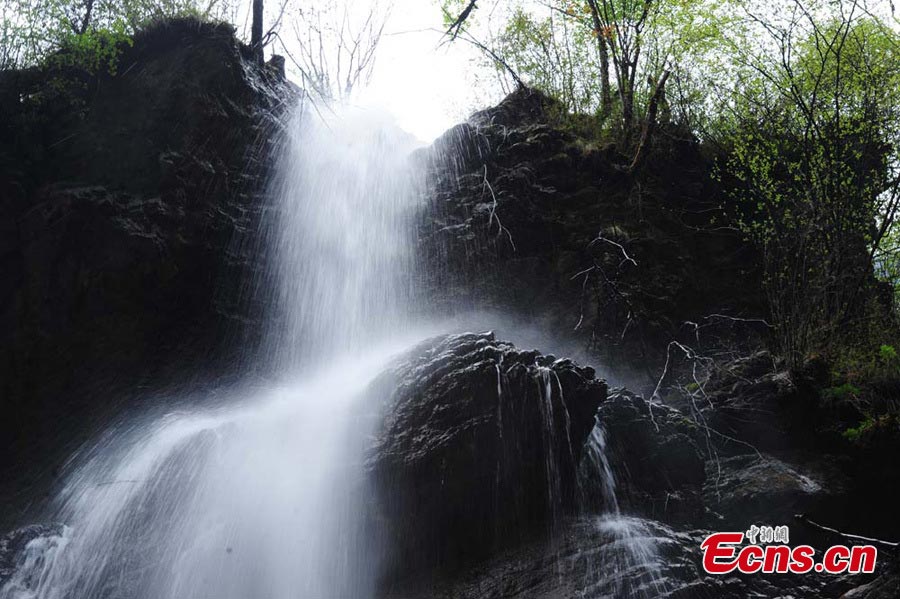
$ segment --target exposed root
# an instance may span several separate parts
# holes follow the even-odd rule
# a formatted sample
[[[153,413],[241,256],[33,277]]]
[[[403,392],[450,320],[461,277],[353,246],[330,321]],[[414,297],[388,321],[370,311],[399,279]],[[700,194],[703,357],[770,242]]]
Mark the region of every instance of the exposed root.
[[[498,202],[496,195],[487,177],[487,166],[485,163],[484,168],[482,194],[483,197],[485,189],[491,192],[492,202],[490,213],[488,226],[489,228],[496,221],[498,228],[498,236],[505,233],[514,252],[517,251],[514,241],[510,232],[502,223],[499,217],[496,213]]]

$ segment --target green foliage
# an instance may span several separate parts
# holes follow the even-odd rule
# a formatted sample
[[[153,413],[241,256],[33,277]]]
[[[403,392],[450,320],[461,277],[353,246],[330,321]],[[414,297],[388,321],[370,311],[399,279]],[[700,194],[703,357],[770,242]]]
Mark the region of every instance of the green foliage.
[[[70,54],[73,66],[82,66],[94,72],[101,68],[114,69],[117,48],[139,28],[149,22],[164,18],[190,16],[206,19],[224,18],[232,15],[240,0],[0,0],[0,69],[32,67],[60,50]]]
[[[743,56],[744,63],[752,65],[731,97],[730,115],[718,125],[731,151],[727,171],[738,182],[731,194],[742,209],[741,228],[765,253],[767,291],[781,350],[795,364],[810,352],[826,348],[837,335],[845,335],[870,282],[873,258],[896,213],[898,192],[895,170],[900,163],[897,142],[900,137],[900,36],[871,17],[850,18],[842,14],[825,14],[820,21],[791,22],[776,33],[779,50],[771,55],[756,49]]]
[[[490,51],[485,54],[485,62],[493,67],[506,91],[511,88],[507,68],[497,60],[498,56],[526,83],[558,99],[569,112],[596,116],[607,124],[607,129],[629,129],[644,115],[650,98],[663,71],[675,71],[675,76],[669,79],[677,102],[666,103],[662,116],[683,119],[690,116],[696,96],[693,91],[691,67],[702,53],[713,51],[721,29],[733,20],[732,12],[724,8],[723,0],[555,0],[538,4],[521,0],[510,0],[491,10],[491,19],[487,23],[476,9],[463,23],[462,31],[479,39]],[[445,27],[451,26],[469,4],[468,0],[443,0],[441,4],[445,17]],[[610,82],[609,105],[605,107],[602,92],[605,80]]]
[[[866,432],[874,427],[876,423],[876,421],[872,416],[868,417],[857,426],[849,428],[842,432],[842,436],[849,441],[854,442],[859,440]]]
[[[856,443],[862,443],[866,438],[874,435],[881,431],[887,431],[897,427],[898,417],[896,413],[878,415],[876,416],[868,416],[855,427],[847,428],[841,435],[847,440]]]
[[[900,359],[896,350],[893,345],[882,344],[879,349],[879,358],[886,369],[895,370],[900,371]]]
[[[861,393],[861,389],[851,383],[847,382],[837,386],[831,387],[823,390],[822,395],[826,400],[835,401],[842,401],[858,397]]]
[[[112,75],[116,75],[118,59],[125,47],[133,45],[132,38],[126,31],[124,25],[120,23],[109,29],[93,30],[80,34],[74,34],[63,41],[60,51],[48,57],[48,66],[63,70],[70,68],[82,70],[92,75],[104,71]]]
[[[497,39],[497,51],[519,75],[531,85],[559,100],[567,111],[574,113],[591,113],[599,108],[599,79],[595,76],[599,67],[598,57],[590,39],[592,32],[581,22],[551,13],[546,18],[541,18],[519,7],[514,9]]]

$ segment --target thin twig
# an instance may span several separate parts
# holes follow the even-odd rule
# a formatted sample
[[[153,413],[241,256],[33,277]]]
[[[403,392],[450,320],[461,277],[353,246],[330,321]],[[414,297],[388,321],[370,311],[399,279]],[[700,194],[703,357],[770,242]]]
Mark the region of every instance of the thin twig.
[[[858,541],[875,545],[879,545],[890,550],[896,550],[900,547],[900,543],[873,538],[842,532],[836,529],[819,524],[811,520],[803,514],[795,514],[794,518],[812,527],[849,540]]]

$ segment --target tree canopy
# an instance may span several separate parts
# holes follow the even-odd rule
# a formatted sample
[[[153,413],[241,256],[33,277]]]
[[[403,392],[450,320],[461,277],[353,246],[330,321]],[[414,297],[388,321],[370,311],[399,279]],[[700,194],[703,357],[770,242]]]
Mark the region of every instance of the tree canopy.
[[[205,19],[233,20],[240,0],[0,0],[0,68],[7,68],[32,65],[53,51],[62,47],[81,47],[90,51],[110,40],[122,40],[143,24],[154,19],[189,15]]]

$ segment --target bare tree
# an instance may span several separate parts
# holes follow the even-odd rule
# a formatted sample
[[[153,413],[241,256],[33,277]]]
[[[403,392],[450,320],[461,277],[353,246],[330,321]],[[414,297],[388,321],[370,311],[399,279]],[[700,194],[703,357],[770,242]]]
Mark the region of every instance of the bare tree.
[[[319,99],[329,101],[347,99],[359,85],[368,81],[372,71],[377,47],[381,38],[390,9],[375,2],[364,15],[353,15],[346,4],[333,2],[324,6],[301,11],[300,16],[293,24],[297,50],[293,52],[286,51],[288,57],[300,73],[304,88]]]

